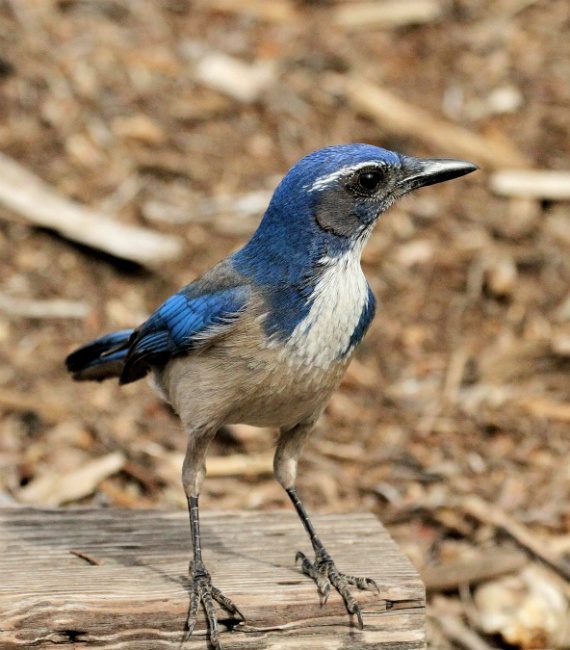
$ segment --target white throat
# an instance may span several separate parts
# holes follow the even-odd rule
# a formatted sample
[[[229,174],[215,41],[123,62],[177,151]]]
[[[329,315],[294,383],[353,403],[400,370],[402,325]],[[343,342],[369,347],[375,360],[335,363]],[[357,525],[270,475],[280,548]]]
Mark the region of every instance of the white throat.
[[[360,265],[361,253],[367,238],[366,236],[345,253],[338,257],[320,259],[320,265],[324,268],[311,296],[311,306],[308,314],[295,328],[286,344],[286,348],[296,360],[324,369],[341,359],[350,349],[350,341],[369,299],[369,287]]]

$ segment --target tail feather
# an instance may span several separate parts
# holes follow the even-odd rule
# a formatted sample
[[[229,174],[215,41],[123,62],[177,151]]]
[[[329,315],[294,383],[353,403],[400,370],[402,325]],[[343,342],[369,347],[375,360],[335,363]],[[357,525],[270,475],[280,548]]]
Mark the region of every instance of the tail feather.
[[[124,366],[124,361],[128,352],[128,343],[133,330],[127,329],[105,335],[77,349],[68,356],[65,361],[68,370],[75,380],[92,380],[101,381],[108,378],[120,376]]]

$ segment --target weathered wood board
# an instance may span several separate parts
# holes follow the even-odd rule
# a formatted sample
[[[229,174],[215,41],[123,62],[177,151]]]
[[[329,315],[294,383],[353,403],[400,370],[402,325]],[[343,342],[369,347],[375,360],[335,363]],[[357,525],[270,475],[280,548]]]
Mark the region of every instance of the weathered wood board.
[[[179,648],[189,601],[187,573],[190,545],[186,512],[91,509],[40,510],[28,508],[0,508],[0,649],[94,648],[152,650]],[[293,565],[296,549],[310,554],[310,544],[294,513],[205,512],[202,517],[204,558],[215,584],[234,600],[247,617],[247,622],[221,634],[225,650],[293,649],[316,650],[366,649],[417,650],[425,647],[425,592],[418,574],[374,516],[367,514],[314,516],[314,523],[341,571],[375,578],[381,593],[358,592],[366,628],[361,632],[347,614],[336,591],[321,608],[314,584]],[[207,649],[205,621],[202,612],[193,638],[183,646],[188,650]],[[221,628],[227,620],[220,611]]]

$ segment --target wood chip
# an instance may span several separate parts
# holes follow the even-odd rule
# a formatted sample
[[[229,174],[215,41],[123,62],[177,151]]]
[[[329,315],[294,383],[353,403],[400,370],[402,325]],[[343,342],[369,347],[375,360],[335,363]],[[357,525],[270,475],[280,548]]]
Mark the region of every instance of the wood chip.
[[[56,506],[85,497],[92,493],[105,478],[120,471],[126,460],[125,456],[119,452],[114,452],[88,462],[81,466],[68,472],[52,471],[36,479],[20,490],[17,496],[18,500],[23,503]]]
[[[295,8],[294,4],[288,0],[271,0],[271,3],[266,0],[202,0],[202,4],[210,11],[212,10],[247,16],[260,20],[275,23],[281,23],[290,22],[298,18],[299,15]]]
[[[505,138],[484,136],[468,130],[434,115],[425,109],[415,106],[391,92],[357,75],[329,75],[327,80],[329,88],[344,95],[351,107],[374,120],[382,130],[406,138],[413,137],[437,149],[438,153],[446,153],[458,157],[463,156],[476,162],[493,168],[510,166],[515,167],[528,166],[528,161],[525,155],[517,149],[515,145]]]
[[[487,267],[485,270],[484,277],[487,286],[491,293],[496,296],[501,297],[509,296],[514,292],[517,285],[518,274],[516,264],[510,255],[497,255],[489,258],[487,262]]]
[[[497,194],[508,197],[529,198],[541,200],[570,200],[570,171],[534,170],[499,170],[490,177],[490,187]]]
[[[46,183],[15,161],[0,153],[0,204],[13,211],[33,225],[48,228],[57,232],[67,238],[117,257],[143,265],[153,265],[178,257],[183,249],[182,241],[177,237],[165,235],[142,228],[121,224],[115,221],[111,217],[90,209],[60,195]]]
[[[382,2],[350,2],[341,5],[333,11],[333,21],[341,27],[353,30],[374,29],[379,27],[384,28],[394,28],[409,25],[414,25],[432,22],[442,16],[442,3],[437,0],[408,0],[404,2],[400,0],[389,0]]]
[[[142,114],[137,114],[128,116],[118,117],[114,119],[112,124],[113,130],[118,136],[129,139],[136,140],[149,145],[158,145],[163,143],[166,139],[166,135],[162,127],[146,115]]]
[[[517,404],[533,416],[547,419],[558,420],[564,422],[570,422],[570,403],[558,402],[551,399],[540,397],[529,397],[517,401]]]
[[[270,62],[263,62],[249,63],[219,52],[211,52],[199,59],[196,65],[195,74],[198,81],[241,102],[250,103],[258,100],[263,92],[275,80],[275,68]]]

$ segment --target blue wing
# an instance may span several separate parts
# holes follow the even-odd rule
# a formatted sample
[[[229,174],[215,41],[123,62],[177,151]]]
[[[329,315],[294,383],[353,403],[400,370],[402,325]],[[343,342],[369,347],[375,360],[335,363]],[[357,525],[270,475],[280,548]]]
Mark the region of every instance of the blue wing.
[[[135,330],[128,343],[128,352],[120,379],[121,384],[132,382],[144,376],[152,366],[163,365],[171,358],[183,355],[201,345],[211,337],[222,332],[231,326],[244,310],[250,298],[250,288],[246,286],[231,287],[196,295],[192,285],[170,297],[150,316],[148,320]]]

